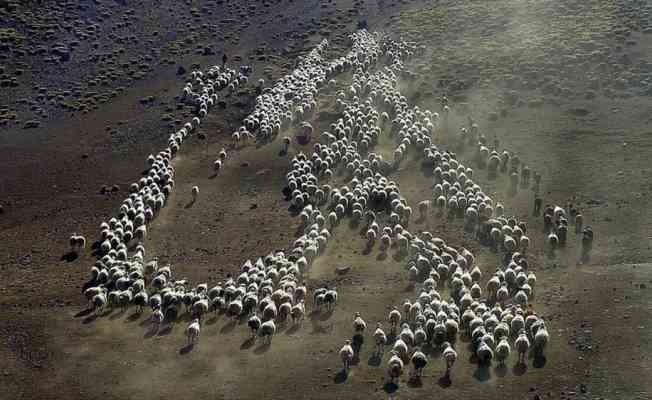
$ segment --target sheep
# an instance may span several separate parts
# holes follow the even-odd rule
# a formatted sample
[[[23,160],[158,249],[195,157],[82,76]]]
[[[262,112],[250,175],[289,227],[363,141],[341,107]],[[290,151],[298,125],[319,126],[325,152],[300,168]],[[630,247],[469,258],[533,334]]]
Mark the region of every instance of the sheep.
[[[242,314],[243,310],[243,304],[241,299],[240,298],[236,298],[228,304],[227,309],[227,315],[231,317],[235,320]]]
[[[197,186],[193,186],[191,190],[192,198],[194,199],[191,201],[195,202],[196,201],[199,194],[199,187]]]
[[[338,288],[334,288],[332,289],[327,291],[325,294],[324,300],[326,304],[328,311],[332,311],[336,305],[338,296],[336,289]]]
[[[509,357],[511,350],[509,343],[506,337],[502,337],[496,347],[495,352],[496,360],[498,361],[499,365],[503,365],[506,359]]]
[[[107,298],[106,293],[107,292],[103,291],[91,297],[91,303],[94,311],[101,311],[107,303]]]
[[[400,337],[394,342],[392,350],[398,354],[403,358],[407,358],[408,352],[408,347],[404,340]]]
[[[372,229],[368,229],[366,233],[367,243],[367,247],[370,248],[374,245],[377,235],[376,231]]]
[[[252,315],[248,320],[247,324],[248,326],[251,330],[252,336],[250,336],[254,339],[256,338],[259,330],[261,326],[261,322],[260,318],[256,315]]]
[[[380,251],[384,253],[385,252],[391,247],[391,243],[392,243],[390,235],[386,234],[384,234],[381,236],[381,240]]]
[[[519,291],[515,294],[513,299],[516,304],[523,306],[527,305],[528,301],[528,297],[524,290],[517,290]]]
[[[153,312],[150,318],[151,323],[157,327],[157,329],[160,329],[160,327],[164,320],[164,315],[160,308],[156,308]]]
[[[261,327],[260,328],[261,334],[268,344],[271,343],[272,339],[276,332],[276,326],[273,320],[271,319],[262,323]]]
[[[530,347],[530,342],[525,331],[521,331],[518,336],[514,343],[514,346],[519,356],[518,363],[525,363],[526,354]]]
[[[194,344],[195,340],[197,340],[200,334],[200,328],[199,319],[195,318],[186,330],[186,335],[188,339],[188,344]]]
[[[358,312],[356,312],[353,324],[354,329],[354,333],[357,335],[362,335],[366,329],[366,325],[365,321],[361,318],[361,314]]]
[[[143,291],[138,291],[140,292],[136,293],[133,300],[137,307],[137,313],[142,313],[142,309],[147,305],[148,305],[148,297],[147,292]]]
[[[350,340],[346,340],[344,345],[340,350],[339,352],[340,358],[343,364],[343,369],[346,373],[347,372],[353,359],[354,353]]]
[[[554,232],[550,232],[547,237],[547,243],[550,249],[553,250],[557,248],[559,244],[559,240],[558,236]]]
[[[536,352],[539,356],[543,356],[543,352],[546,346],[549,341],[549,334],[545,326],[543,326],[537,330],[534,336],[534,343],[533,347]]]
[[[392,355],[388,362],[388,375],[390,379],[390,383],[393,383],[395,379],[398,379],[403,373],[404,364],[402,360],[398,355],[396,351],[391,352]]]
[[[383,354],[384,350],[384,346],[386,345],[387,341],[387,337],[385,333],[382,329],[382,324],[378,321],[374,335],[375,342],[376,344],[377,354]]]
[[[222,163],[223,161],[218,159],[214,161],[213,166],[214,171],[216,174],[220,171],[222,167]]]
[[[420,378],[423,370],[428,362],[426,355],[418,348],[412,355],[411,360],[413,367],[414,371],[413,376],[418,379]]]
[[[338,221],[338,217],[337,213],[333,211],[328,214],[328,221],[331,229],[332,229],[336,226]]]
[[[293,306],[291,310],[291,314],[293,321],[294,324],[300,324],[303,320],[305,312],[305,309],[304,300],[300,300],[298,303]]]
[[[493,351],[490,347],[484,340],[484,337],[480,342],[476,350],[476,355],[480,364],[490,363],[494,355]]]
[[[396,327],[397,329],[399,323],[401,322],[402,318],[400,311],[394,306],[393,305],[392,309],[389,314],[388,319],[391,325],[391,333],[394,334],[396,333]]]
[[[83,293],[86,298],[87,298],[89,306],[92,306],[92,301],[93,297],[99,294],[104,293],[108,290],[103,286],[101,284],[100,286],[96,286],[85,289]]]
[[[459,324],[455,319],[449,318],[448,318],[445,323],[446,332],[447,336],[450,341],[454,341],[459,331]]]
[[[425,200],[418,203],[418,207],[419,213],[420,218],[423,219],[427,218],[428,212],[430,205],[430,201],[426,200]]]
[[[86,246],[86,240],[84,236],[73,233],[70,237],[70,241],[69,239],[70,244],[71,252],[75,254],[78,254],[79,252],[84,250]]]
[[[278,307],[279,312],[276,320],[277,320],[278,323],[284,323],[288,316],[291,314],[292,306],[290,302],[284,302]]]
[[[452,368],[457,358],[457,352],[453,348],[449,342],[444,342],[443,347],[442,356],[446,363],[446,376],[449,376]]]
[[[282,148],[281,150],[282,154],[287,154],[289,147],[291,143],[291,138],[286,136],[282,138]]]
[[[235,132],[231,135],[233,146],[237,148],[238,144],[242,138],[240,132]]]

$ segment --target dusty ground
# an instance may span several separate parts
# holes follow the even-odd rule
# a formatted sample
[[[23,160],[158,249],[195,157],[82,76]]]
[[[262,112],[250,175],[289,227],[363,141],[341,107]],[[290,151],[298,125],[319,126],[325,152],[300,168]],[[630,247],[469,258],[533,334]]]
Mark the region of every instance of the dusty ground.
[[[247,341],[247,327],[218,318],[208,319],[197,347],[186,348],[182,322],[162,335],[149,335],[142,318],[128,311],[89,319],[80,290],[93,260],[89,253],[72,262],[61,261],[71,231],[94,237],[99,223],[113,215],[129,183],[138,178],[147,154],[160,148],[176,120],[183,121],[190,111],[177,108],[175,98],[184,83],[176,68],[220,62],[222,48],[254,64],[257,76],[277,77],[291,68],[297,54],[315,44],[326,31],[337,46],[340,34],[354,29],[359,15],[368,16],[371,28],[406,35],[429,45],[428,55],[410,67],[421,76],[403,88],[413,103],[438,110],[437,97],[445,90],[453,100],[454,115],[441,144],[452,145],[458,128],[470,112],[490,139],[495,135],[504,147],[517,152],[526,163],[542,173],[544,201],[563,203],[575,195],[597,237],[590,260],[580,265],[576,240],[553,256],[544,251],[540,219],[531,215],[533,192],[526,188],[511,197],[504,176],[492,182],[479,170],[479,183],[521,218],[527,218],[534,237],[531,264],[539,279],[534,302],[553,334],[544,365],[529,362],[526,368],[481,369],[469,361],[469,351],[462,342],[450,385],[440,379],[445,368],[440,358],[431,359],[420,388],[401,380],[395,398],[536,398],[650,399],[650,325],[652,318],[651,226],[649,157],[652,153],[650,15],[643,2],[514,2],[409,2],[268,2],[169,2],[105,3],[113,16],[76,18],[98,24],[103,32],[128,15],[122,7],[133,9],[136,22],[119,28],[124,36],[154,30],[137,19],[152,18],[161,44],[138,42],[115,57],[129,59],[153,49],[150,71],[139,78],[109,80],[106,91],[126,88],[88,113],[58,111],[55,104],[44,119],[20,98],[38,99],[38,85],[64,89],[60,82],[88,82],[103,72],[83,61],[94,55],[92,40],[108,52],[120,48],[102,34],[82,40],[67,63],[47,65],[35,55],[4,54],[1,73],[19,77],[19,84],[1,99],[21,123],[7,117],[0,137],[0,202],[4,211],[0,216],[0,367],[0,397],[10,399],[180,398],[267,399],[285,398],[326,399],[388,398],[382,380],[385,364],[370,358],[371,345],[365,342],[359,361],[345,381],[340,375],[337,353],[343,339],[350,336],[352,313],[360,310],[368,322],[384,318],[388,307],[411,295],[401,259],[363,253],[364,240],[346,224],[339,226],[325,254],[313,265],[307,277],[310,288],[325,282],[337,284],[342,302],[331,316],[315,315],[298,329],[285,327],[269,347]],[[232,129],[252,105],[253,90],[247,89],[232,97],[201,126],[205,138],[193,137],[175,161],[177,187],[165,210],[151,227],[147,252],[173,263],[176,273],[194,280],[217,281],[248,258],[290,245],[298,223],[289,212],[281,190],[288,159],[278,155],[278,143],[237,151],[222,174],[213,178],[210,165]],[[488,274],[502,257],[464,235],[460,223],[431,216],[426,222],[413,220],[410,229],[435,232],[454,245],[471,247]],[[430,196],[430,178],[423,175],[417,161],[410,160],[393,176],[412,205]],[[0,14],[0,27],[20,31],[30,47],[69,40],[51,35],[33,36],[21,26],[52,5],[48,1],[33,10]],[[201,37],[185,42],[192,31],[169,33],[196,17],[199,24],[239,18],[254,3],[260,11],[240,25],[231,21],[221,24],[215,37],[209,27],[195,33]],[[190,207],[190,186],[201,186],[201,198]],[[15,75],[15,57],[26,57],[23,75]],[[102,185],[120,185],[119,193],[99,194]],[[331,111],[332,99],[323,97],[318,111]],[[24,130],[24,122],[38,117],[41,127]],[[198,55],[198,43],[215,51],[215,55]],[[348,275],[336,276],[335,267],[352,266]],[[101,2],[79,2],[89,10]],[[166,53],[179,40],[178,52]]]

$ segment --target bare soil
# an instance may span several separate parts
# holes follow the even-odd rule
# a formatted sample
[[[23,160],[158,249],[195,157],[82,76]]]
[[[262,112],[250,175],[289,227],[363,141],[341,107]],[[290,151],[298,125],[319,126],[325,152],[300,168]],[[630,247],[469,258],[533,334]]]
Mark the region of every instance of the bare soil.
[[[161,53],[153,59],[172,58],[174,64],[155,65],[140,79],[110,81],[107,91],[123,85],[126,89],[91,111],[50,112],[37,129],[23,129],[23,121],[35,118],[18,99],[39,95],[32,82],[86,82],[98,72],[84,60],[96,53],[90,41],[74,51],[70,64],[59,69],[33,56],[19,85],[1,99],[22,120],[0,126],[0,299],[0,399],[117,399],[132,398],[303,399],[436,398],[645,399],[652,397],[650,349],[652,312],[652,221],[650,217],[651,93],[650,13],[638,2],[562,2],[565,20],[552,2],[479,2],[302,1],[278,2],[180,2],[106,3],[114,17],[88,17],[107,31],[127,7],[139,18],[155,21],[119,28],[137,35],[159,29]],[[552,336],[543,362],[528,361],[527,368],[517,367],[512,356],[506,368],[481,368],[472,362],[466,343],[458,343],[459,358],[449,382],[442,378],[446,367],[440,357],[432,357],[419,386],[402,377],[397,388],[384,386],[385,360],[373,359],[370,334],[348,377],[341,375],[338,351],[344,339],[351,337],[353,313],[359,310],[370,326],[411,294],[403,261],[393,251],[382,256],[376,248],[368,255],[358,228],[342,223],[307,275],[309,289],[323,284],[336,285],[341,299],[333,314],[311,314],[300,327],[284,326],[269,346],[250,341],[246,323],[227,321],[225,316],[208,317],[197,345],[186,347],[186,317],[161,333],[151,334],[144,315],[115,311],[97,318],[87,313],[81,292],[94,259],[89,252],[71,261],[64,258],[72,231],[95,237],[99,223],[113,216],[130,183],[139,178],[148,154],[161,148],[172,128],[192,114],[175,100],[184,82],[176,67],[220,63],[221,50],[254,66],[253,82],[264,76],[269,82],[291,70],[296,56],[310,50],[327,32],[337,54],[345,49],[344,33],[352,31],[363,17],[372,28],[426,42],[429,54],[409,67],[419,75],[403,87],[411,103],[439,111],[438,96],[445,91],[452,99],[453,114],[440,144],[453,147],[459,128],[471,114],[489,139],[495,136],[542,176],[543,203],[564,204],[573,197],[597,235],[589,260],[580,262],[579,236],[571,235],[568,246],[552,254],[544,249],[541,218],[532,215],[533,190],[521,187],[515,195],[509,193],[506,176],[491,180],[483,170],[476,171],[479,184],[513,214],[527,220],[533,245],[528,259],[538,278],[533,304],[546,321]],[[253,106],[254,92],[251,84],[210,114],[198,134],[186,143],[175,161],[177,187],[163,212],[151,226],[147,242],[148,253],[174,265],[176,275],[195,281],[218,281],[246,260],[291,245],[299,225],[281,191],[291,155],[310,148],[293,145],[288,155],[279,155],[280,138],[268,145],[231,149],[230,133]],[[487,278],[504,256],[480,245],[464,231],[460,222],[432,214],[423,221],[413,218],[410,230],[428,230],[455,245],[472,249]],[[431,196],[432,178],[423,173],[419,160],[409,159],[393,176],[412,207]],[[0,29],[19,27],[52,5],[46,1],[0,14]],[[218,37],[198,28],[200,39],[184,41],[193,30],[177,31],[191,21],[199,26],[219,19],[231,21],[220,24]],[[317,128],[328,126],[334,98],[323,96],[313,122]],[[213,177],[212,161],[223,146],[231,150],[227,168]],[[126,58],[142,54],[152,46],[143,40],[126,50]],[[572,60],[554,55],[587,53],[598,48],[596,59]],[[11,74],[19,56],[12,53],[0,61]],[[179,53],[167,54],[173,36],[181,39]],[[197,54],[197,43],[213,47],[214,55]],[[64,40],[30,37],[31,46]],[[530,60],[539,73],[515,69]],[[201,187],[199,199],[191,204],[190,187]],[[116,193],[100,194],[101,186],[120,186]],[[96,35],[101,48],[110,47],[108,36]],[[390,143],[381,141],[379,151],[392,155]],[[344,276],[334,272],[341,265],[352,267]],[[154,95],[155,101],[143,106],[140,99]],[[71,2],[93,8],[102,2]],[[195,21],[189,11],[194,7],[201,16]],[[253,4],[258,11],[242,17]],[[591,67],[607,63],[608,71]],[[459,150],[462,160],[471,155]]]

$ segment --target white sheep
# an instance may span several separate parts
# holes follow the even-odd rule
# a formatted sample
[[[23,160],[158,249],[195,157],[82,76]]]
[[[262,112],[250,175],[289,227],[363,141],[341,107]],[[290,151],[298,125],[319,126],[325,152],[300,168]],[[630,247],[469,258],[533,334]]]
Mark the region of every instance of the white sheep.
[[[388,234],[384,234],[381,236],[381,240],[380,251],[383,252],[387,251],[391,246],[392,241],[391,240],[391,236]]]
[[[534,348],[537,353],[542,356],[543,355],[543,351],[549,341],[549,334],[545,326],[543,326],[537,330],[534,336]]]
[[[387,341],[387,337],[385,333],[382,329],[382,325],[379,321],[376,326],[376,329],[374,333],[374,337],[376,345],[377,353],[381,355],[384,351],[384,346],[386,345]]]
[[[388,370],[387,368],[389,379],[390,377],[390,382],[394,382],[394,380],[399,378],[403,374],[404,364],[402,360],[396,351],[392,350],[392,355],[388,362]]]
[[[293,306],[291,310],[291,314],[293,321],[294,324],[300,324],[302,321],[304,317],[305,313],[305,309],[304,300],[300,300],[298,303]],[[296,297],[296,293],[295,291],[295,295]]]
[[[376,231],[372,229],[368,229],[366,233],[367,243],[367,247],[371,248],[374,245],[377,235]]]
[[[403,339],[399,337],[394,343],[392,349],[392,351],[396,352],[396,354],[400,355],[401,358],[406,359],[407,359],[408,353],[408,346]]]
[[[91,303],[94,311],[101,311],[105,306],[107,304],[107,300],[106,291],[102,291],[91,298]]]
[[[324,300],[326,304],[328,311],[332,311],[336,305],[337,303],[338,298],[338,294],[336,290],[338,288],[334,288],[329,290],[324,294]]]
[[[193,186],[191,190],[191,193],[193,198],[193,202],[195,202],[196,201],[199,194],[199,187],[197,186]]]
[[[530,347],[530,342],[525,332],[521,331],[518,336],[514,343],[514,346],[519,356],[518,363],[525,363],[526,354]]]
[[[429,208],[430,208],[430,201],[426,200],[425,200],[418,203],[418,207],[420,218],[424,219],[427,217]]]
[[[495,351],[495,355],[499,365],[503,365],[506,359],[509,357],[511,350],[509,343],[506,337],[502,337],[496,347]]]
[[[286,136],[282,138],[282,151],[283,153],[287,153],[289,149],[289,147],[291,143],[291,138]]]
[[[252,336],[251,337],[255,339],[261,326],[261,322],[260,318],[256,315],[252,315],[248,320],[247,324],[251,331]]]
[[[420,378],[423,370],[428,362],[427,357],[419,348],[412,354],[411,360],[413,367],[414,371],[413,376],[417,378]]]
[[[480,363],[490,363],[494,355],[493,351],[489,345],[485,342],[484,337],[480,342],[476,350],[476,355]]]
[[[272,339],[276,332],[276,326],[273,320],[270,319],[270,320],[263,322],[260,329],[262,337],[268,342],[266,343],[271,343]]]
[[[186,331],[186,335],[188,339],[188,344],[193,344],[198,338],[200,334],[200,328],[199,319],[195,318],[192,322],[188,327]]]
[[[346,340],[344,345],[340,350],[339,352],[340,358],[343,364],[343,368],[345,372],[348,372],[348,370],[353,359],[354,353],[350,340]]]
[[[77,254],[85,249],[86,245],[86,240],[84,236],[73,233],[70,237],[69,241],[70,243],[71,252]]]
[[[395,333],[398,326],[402,319],[402,316],[399,310],[394,306],[393,305],[392,309],[389,314],[388,319],[391,325],[391,333]]]
[[[446,363],[446,375],[448,376],[457,358],[457,353],[453,348],[449,342],[444,342],[443,346],[444,348],[442,355]]]
[[[361,314],[358,312],[356,312],[353,324],[354,329],[354,333],[362,335],[363,334],[365,329],[366,329],[366,325],[365,321],[361,318]]]
[[[222,166],[222,160],[218,159],[219,160],[215,160],[213,164],[213,168],[216,174],[221,170]]]
[[[150,318],[151,323],[157,327],[157,329],[160,329],[160,327],[164,320],[164,315],[161,309],[160,308],[156,308],[153,312]]]

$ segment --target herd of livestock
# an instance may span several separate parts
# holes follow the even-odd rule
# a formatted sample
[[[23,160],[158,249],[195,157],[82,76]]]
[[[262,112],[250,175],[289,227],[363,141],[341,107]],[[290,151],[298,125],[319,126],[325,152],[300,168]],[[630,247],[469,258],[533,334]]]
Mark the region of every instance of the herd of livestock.
[[[259,80],[255,109],[232,135],[234,151],[240,151],[249,139],[268,144],[278,140],[286,153],[294,143],[313,143],[311,152],[296,151],[291,158],[284,191],[301,219],[303,233],[285,250],[246,260],[237,272],[221,282],[196,284],[175,278],[171,265],[162,265],[155,257],[146,261],[147,228],[167,202],[175,186],[173,160],[185,140],[195,132],[226,90],[230,92],[247,83],[251,68],[230,69],[223,66],[193,72],[183,91],[184,101],[197,107],[196,117],[170,136],[166,148],[148,158],[148,173],[134,184],[115,217],[101,224],[91,279],[83,293],[96,313],[105,308],[137,306],[138,312],[150,308],[153,331],[173,322],[183,313],[190,313],[192,319],[186,331],[189,344],[199,340],[203,318],[211,311],[247,321],[252,337],[271,342],[279,324],[300,324],[309,308],[334,310],[338,301],[337,287],[322,287],[309,292],[304,276],[316,258],[323,254],[338,225],[345,219],[360,227],[368,250],[393,251],[403,256],[405,274],[414,287],[414,296],[392,307],[386,319],[369,329],[360,312],[353,317],[353,340],[347,339],[339,353],[345,372],[350,368],[361,338],[369,334],[380,357],[389,345],[387,372],[391,382],[401,376],[409,362],[416,378],[431,359],[429,350],[439,349],[448,373],[457,359],[456,344],[462,334],[469,338],[478,363],[504,363],[513,351],[521,364],[527,362],[528,353],[541,358],[550,338],[546,324],[531,305],[537,278],[528,267],[527,255],[532,246],[526,222],[510,216],[503,204],[487,195],[476,180],[476,169],[508,175],[511,188],[530,184],[530,169],[514,154],[489,145],[473,121],[459,133],[457,147],[471,147],[469,160],[464,163],[456,153],[434,143],[441,130],[448,129],[450,108],[445,98],[439,113],[409,105],[398,87],[408,61],[425,48],[362,29],[350,35],[352,48],[346,55],[327,61],[328,41],[324,40],[301,60],[295,70],[268,88]],[[457,247],[428,232],[412,233],[408,228],[414,212],[390,176],[410,153],[419,158],[433,175],[432,197],[415,205],[419,217],[444,214],[464,221],[464,227],[481,242],[505,254],[504,263],[494,271],[483,271],[468,248]],[[542,204],[537,196],[534,207],[543,212],[547,245],[551,250],[566,243],[569,226],[582,237],[582,250],[589,252],[593,239],[591,227],[584,227],[582,214],[574,208]],[[315,115],[320,92],[334,97],[337,116],[327,132],[316,132],[310,122]],[[391,160],[374,151],[383,135],[395,143]],[[217,174],[228,164],[227,152],[222,149],[212,166]],[[69,239],[74,252],[86,247],[85,237],[75,234]],[[534,172],[534,188],[537,193],[541,176]],[[194,200],[200,195],[199,186],[191,188]]]

